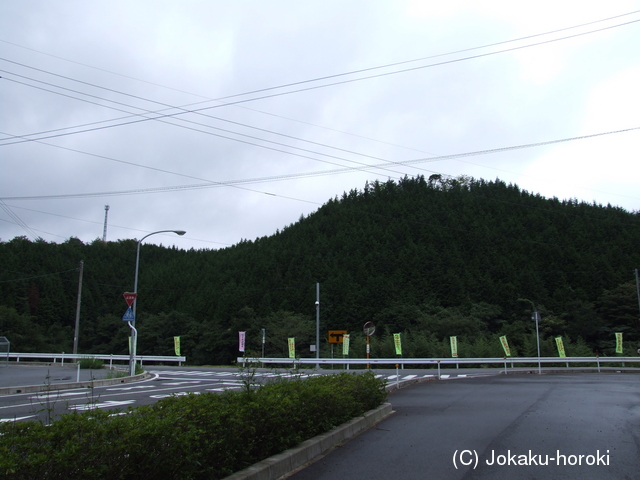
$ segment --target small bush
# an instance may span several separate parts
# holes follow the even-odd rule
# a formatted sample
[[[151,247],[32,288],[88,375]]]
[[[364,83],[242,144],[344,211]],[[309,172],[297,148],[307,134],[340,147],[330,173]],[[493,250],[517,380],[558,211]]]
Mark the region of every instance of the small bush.
[[[114,416],[99,410],[66,415],[46,428],[39,422],[0,423],[0,477],[13,480],[32,479],[144,479],[220,479],[336,426],[379,406],[386,398],[384,382],[368,372],[363,374],[325,375],[297,381],[284,381],[266,385],[256,390],[190,395],[163,399],[152,405],[130,409],[127,414]]]
[[[81,369],[91,369],[93,370],[102,369],[104,364],[104,361],[100,359],[92,358],[81,358],[78,363],[79,363]]]

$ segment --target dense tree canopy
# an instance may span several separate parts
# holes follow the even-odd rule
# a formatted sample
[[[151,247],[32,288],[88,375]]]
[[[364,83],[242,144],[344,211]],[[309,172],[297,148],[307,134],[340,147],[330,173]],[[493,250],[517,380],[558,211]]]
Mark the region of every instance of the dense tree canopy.
[[[392,333],[402,332],[415,352],[435,354],[452,334],[458,336],[462,354],[467,345],[479,351],[497,335],[507,334],[517,351],[529,350],[533,308],[541,312],[543,337],[563,336],[568,343],[607,354],[615,344],[612,332],[623,332],[627,347],[635,351],[638,334],[638,301],[633,270],[640,266],[640,214],[611,206],[544,198],[500,181],[417,177],[381,183],[375,182],[332,199],[315,212],[271,236],[249,240],[221,250],[183,250],[146,244],[141,250],[137,325],[140,331],[140,354],[173,354],[172,336],[181,336],[182,350],[193,363],[228,363],[237,356],[238,330],[247,331],[247,349],[260,353],[262,327],[267,329],[266,355],[286,355],[286,336],[296,336],[300,355],[309,355],[309,344],[314,343],[316,282],[321,286],[321,330],[342,329],[353,332],[356,341],[366,320],[379,325],[374,353],[387,355]],[[15,351],[71,351],[78,290],[78,262],[84,262],[79,351],[83,353],[126,353],[128,329],[121,319],[126,307],[122,294],[133,289],[136,240],[84,243],[74,237],[61,244],[17,238],[0,243],[0,334],[9,338]]]

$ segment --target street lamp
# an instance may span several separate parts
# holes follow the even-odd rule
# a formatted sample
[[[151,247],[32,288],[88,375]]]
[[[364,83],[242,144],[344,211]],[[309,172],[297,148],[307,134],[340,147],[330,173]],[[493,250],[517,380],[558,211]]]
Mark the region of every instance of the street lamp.
[[[541,319],[540,315],[537,310],[534,310],[534,311],[532,315],[532,320],[535,320],[536,324],[537,345],[538,361],[538,366],[539,374],[541,374],[541,356],[540,347],[539,326],[539,320]]]
[[[130,374],[131,376],[135,375],[135,366],[136,362],[135,360],[137,345],[137,331],[135,328],[136,316],[137,296],[134,300],[132,309],[133,313],[132,330],[132,346],[130,356]],[[134,285],[134,294],[137,294],[139,264],[140,248],[143,240],[152,235],[163,233],[174,233],[180,236],[184,235],[187,231],[179,230],[162,230],[150,233],[140,239],[137,243],[137,248]]]

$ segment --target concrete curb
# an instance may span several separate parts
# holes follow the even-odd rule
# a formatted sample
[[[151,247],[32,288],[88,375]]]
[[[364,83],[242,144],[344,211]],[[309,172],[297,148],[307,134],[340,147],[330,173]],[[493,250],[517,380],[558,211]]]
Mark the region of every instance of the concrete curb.
[[[8,395],[13,394],[28,393],[63,390],[115,385],[130,383],[144,380],[154,377],[149,373],[145,372],[139,375],[107,379],[78,382],[45,384],[13,387],[6,387],[0,388],[0,395]]]
[[[363,417],[359,417],[333,429],[326,433],[305,441],[298,446],[259,462],[246,469],[228,476],[223,480],[275,480],[291,472],[308,463],[337,445],[351,438],[382,420],[393,413],[391,404],[386,403],[377,408],[365,413]]]

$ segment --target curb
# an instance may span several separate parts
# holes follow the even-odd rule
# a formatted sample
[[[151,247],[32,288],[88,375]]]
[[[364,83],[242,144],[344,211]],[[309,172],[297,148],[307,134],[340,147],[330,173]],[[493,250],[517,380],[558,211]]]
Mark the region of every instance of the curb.
[[[377,408],[365,413],[363,417],[359,417],[335,428],[326,433],[305,441],[298,446],[266,459],[227,477],[223,480],[275,480],[287,474],[312,461],[317,457],[327,452],[337,445],[353,437],[387,417],[393,413],[391,404],[386,403]]]
[[[154,377],[149,373],[145,372],[139,375],[107,379],[89,381],[66,383],[58,383],[46,385],[42,384],[38,385],[11,387],[6,387],[0,388],[0,395],[6,395],[47,391],[54,392],[52,391],[85,388],[90,388],[94,387],[116,385],[130,383],[144,380]]]

